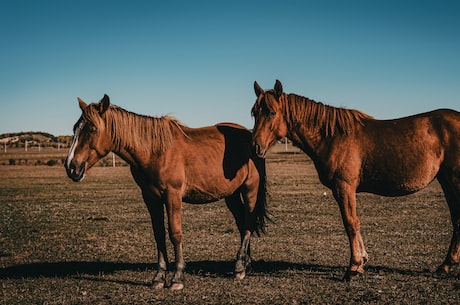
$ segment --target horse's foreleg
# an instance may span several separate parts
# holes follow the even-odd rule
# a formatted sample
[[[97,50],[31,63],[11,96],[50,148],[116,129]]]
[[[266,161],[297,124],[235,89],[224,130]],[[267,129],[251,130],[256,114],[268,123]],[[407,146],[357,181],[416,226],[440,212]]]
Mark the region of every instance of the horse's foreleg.
[[[437,272],[438,274],[448,273],[453,265],[458,264],[460,259],[460,178],[458,178],[454,175],[449,175],[454,177],[450,177],[445,174],[438,174],[438,180],[444,192],[450,211],[453,230],[450,246],[445,259],[443,263],[438,267]]]
[[[165,284],[166,280],[166,275],[168,259],[167,256],[165,230],[164,216],[163,205],[161,202],[154,202],[144,194],[144,200],[147,205],[151,218],[153,230],[154,235],[157,247],[157,256],[158,260],[157,271],[153,279],[153,288],[163,288]]]
[[[179,192],[175,193],[169,192],[167,196],[167,202],[166,202],[168,217],[169,232],[169,236],[174,248],[175,256],[175,270],[174,274],[170,288],[172,290],[180,290],[184,288],[184,275],[183,271],[185,267],[185,261],[183,256],[182,241],[181,217],[182,207],[182,199]]]
[[[350,249],[350,255],[351,253],[349,268],[345,276],[345,280],[350,280],[352,276],[364,273],[364,265],[368,259],[368,255],[365,249],[361,234],[360,233],[360,222],[357,214],[355,189],[347,184],[343,183],[334,189],[334,196],[339,205],[344,226],[349,239]]]

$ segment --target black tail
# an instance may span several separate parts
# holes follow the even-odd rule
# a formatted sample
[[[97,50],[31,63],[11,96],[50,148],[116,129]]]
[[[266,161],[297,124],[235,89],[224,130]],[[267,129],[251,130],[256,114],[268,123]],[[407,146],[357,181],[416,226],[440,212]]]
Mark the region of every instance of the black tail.
[[[254,211],[256,219],[256,226],[255,231],[258,236],[265,232],[266,220],[271,221],[267,207],[267,199],[268,195],[267,186],[266,170],[265,163],[265,159],[254,156],[253,159],[259,173],[260,179],[257,199]]]

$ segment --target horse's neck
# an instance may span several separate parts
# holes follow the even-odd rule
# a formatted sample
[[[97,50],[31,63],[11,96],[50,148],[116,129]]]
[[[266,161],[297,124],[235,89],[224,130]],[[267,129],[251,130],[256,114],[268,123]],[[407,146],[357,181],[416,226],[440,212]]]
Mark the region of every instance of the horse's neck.
[[[116,154],[129,164],[129,165],[134,166],[146,167],[151,164],[153,159],[158,159],[162,157],[169,149],[173,148],[168,146],[164,151],[162,147],[157,147],[156,151],[150,145],[147,139],[145,139],[145,142],[140,142],[136,144],[129,147],[121,144],[119,148],[114,145],[115,148],[114,153]],[[172,146],[174,142],[181,141],[179,140],[187,136],[183,126],[179,125],[174,125],[177,123],[173,123],[171,127],[171,131],[173,140],[170,145]]]
[[[131,166],[140,165],[140,162],[143,158],[138,147],[134,146],[135,147],[129,147],[115,143],[113,143],[113,147],[112,152],[118,156]]]
[[[319,158],[323,155],[324,151],[328,146],[331,141],[333,141],[333,137],[323,135],[320,129],[311,128],[309,122],[301,120],[293,121],[288,124],[288,132],[287,137],[298,147],[308,155],[311,159],[315,160]]]
[[[313,132],[307,128],[303,128],[299,126],[297,128],[289,130],[287,137],[298,147],[303,151],[311,158],[316,158],[316,156],[320,154],[320,149],[323,145],[326,140],[321,135],[319,132]]]

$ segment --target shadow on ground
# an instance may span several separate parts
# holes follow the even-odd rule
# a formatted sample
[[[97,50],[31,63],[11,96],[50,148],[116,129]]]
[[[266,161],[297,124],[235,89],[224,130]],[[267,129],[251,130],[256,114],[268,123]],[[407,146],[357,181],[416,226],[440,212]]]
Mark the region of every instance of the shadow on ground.
[[[155,270],[156,265],[152,263],[105,262],[96,262],[71,261],[67,262],[43,262],[15,265],[3,268],[0,268],[0,279],[15,279],[49,277],[63,277],[89,275],[111,274],[121,271],[130,271],[139,272],[151,270]],[[275,276],[280,273],[289,272],[293,272],[311,273],[312,276],[324,276],[329,277],[334,280],[340,279],[346,270],[344,266],[329,266],[313,264],[303,264],[280,261],[262,261],[253,261],[250,275],[266,275]],[[186,268],[187,273],[193,275],[207,277],[233,277],[234,262],[228,261],[216,261],[204,260],[188,262]],[[411,270],[385,267],[383,266],[367,266],[366,270],[368,274],[399,274],[404,275],[430,277],[434,275],[428,270]],[[170,263],[169,270],[173,270],[173,265]]]

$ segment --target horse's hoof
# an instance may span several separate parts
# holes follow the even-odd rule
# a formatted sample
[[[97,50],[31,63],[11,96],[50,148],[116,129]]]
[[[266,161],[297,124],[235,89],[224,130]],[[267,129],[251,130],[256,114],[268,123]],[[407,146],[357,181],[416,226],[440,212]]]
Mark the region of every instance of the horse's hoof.
[[[240,271],[242,272],[235,272],[235,274],[234,275],[236,280],[241,280],[245,278],[246,272],[244,271]]]
[[[152,285],[152,288],[155,289],[163,289],[165,285],[166,284],[162,281],[154,281]]]
[[[442,264],[444,265],[439,266],[433,275],[434,277],[443,278],[447,277],[449,273],[450,269],[450,266],[446,265]]]
[[[364,272],[355,271],[347,270],[347,271],[342,279],[342,281],[347,282],[349,282],[357,279],[364,275]]]
[[[436,273],[436,274],[441,275],[445,275],[449,273],[450,269],[450,267],[448,265],[444,264],[442,265],[441,265],[437,268]]]
[[[168,288],[173,291],[182,290],[184,288],[184,284],[181,282],[175,282]]]

